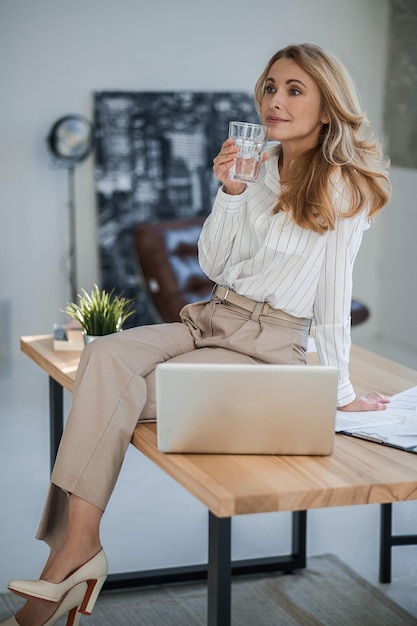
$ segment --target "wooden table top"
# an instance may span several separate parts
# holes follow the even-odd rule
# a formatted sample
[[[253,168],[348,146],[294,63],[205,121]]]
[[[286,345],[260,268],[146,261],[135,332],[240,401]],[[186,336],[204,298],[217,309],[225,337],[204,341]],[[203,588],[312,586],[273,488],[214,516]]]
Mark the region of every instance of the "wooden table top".
[[[303,456],[274,456],[163,454],[156,448],[156,424],[139,424],[134,433],[132,443],[143,453],[189,491],[219,518],[242,514],[282,511],[372,503],[383,503],[417,499],[417,455],[343,435],[337,435],[333,455],[325,457]],[[358,392],[373,390],[392,395],[417,384],[417,372],[353,345],[351,353],[351,380]],[[71,393],[80,352],[54,352],[51,335],[21,337],[21,350]],[[317,362],[317,355],[311,352],[309,362]]]
[[[74,385],[75,375],[78,367],[81,351],[54,351],[53,346],[53,339],[52,335],[22,336],[20,340],[20,345],[22,352],[28,356],[50,376],[59,383],[66,389],[72,393]]]

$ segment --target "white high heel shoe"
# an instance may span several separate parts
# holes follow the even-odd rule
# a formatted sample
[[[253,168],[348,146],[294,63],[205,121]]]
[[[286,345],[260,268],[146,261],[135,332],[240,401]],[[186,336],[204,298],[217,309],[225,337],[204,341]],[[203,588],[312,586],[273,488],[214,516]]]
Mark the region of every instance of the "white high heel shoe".
[[[81,615],[79,611],[87,590],[87,583],[83,582],[73,587],[66,595],[53,614],[42,626],[53,626],[66,612],[68,615],[66,626],[79,626],[80,619]],[[20,626],[14,615],[5,622],[3,622],[0,626]]]
[[[23,597],[27,598],[31,597],[44,600],[51,602],[59,602],[64,595],[66,593],[81,582],[87,583],[87,587],[79,611],[84,614],[91,614],[95,603],[107,576],[108,570],[108,564],[106,556],[103,549],[59,584],[53,583],[43,580],[14,580],[9,583],[8,589],[14,593]]]

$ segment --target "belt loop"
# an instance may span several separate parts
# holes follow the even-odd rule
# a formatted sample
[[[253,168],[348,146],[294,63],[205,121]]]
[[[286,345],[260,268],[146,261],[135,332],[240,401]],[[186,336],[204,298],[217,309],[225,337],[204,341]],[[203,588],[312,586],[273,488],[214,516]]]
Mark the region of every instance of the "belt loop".
[[[261,315],[266,316],[269,314],[270,305],[266,302],[265,303],[264,301],[262,310]]]
[[[263,308],[265,303],[261,302],[257,302],[253,311],[252,312],[250,319],[256,322],[259,320],[259,317],[262,313]]]

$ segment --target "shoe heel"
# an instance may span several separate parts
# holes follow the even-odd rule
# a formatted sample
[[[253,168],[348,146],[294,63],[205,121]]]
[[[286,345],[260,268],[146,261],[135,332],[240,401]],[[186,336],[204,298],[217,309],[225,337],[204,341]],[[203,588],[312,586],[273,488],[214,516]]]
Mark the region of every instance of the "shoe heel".
[[[75,607],[69,611],[67,619],[66,626],[79,626],[81,616],[79,612],[79,607]]]
[[[105,575],[95,579],[90,579],[87,584],[88,584],[86,592],[83,600],[79,609],[80,613],[87,615],[91,614],[99,594],[103,586],[107,576]]]

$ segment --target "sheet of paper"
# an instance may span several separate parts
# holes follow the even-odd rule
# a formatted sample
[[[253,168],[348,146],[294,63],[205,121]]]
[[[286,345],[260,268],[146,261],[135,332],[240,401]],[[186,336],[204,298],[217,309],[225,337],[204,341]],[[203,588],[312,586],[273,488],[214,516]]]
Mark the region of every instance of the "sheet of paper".
[[[335,431],[352,433],[379,441],[407,448],[417,447],[417,386],[391,397],[391,402],[387,405],[387,409],[382,411],[350,412],[337,411]]]

